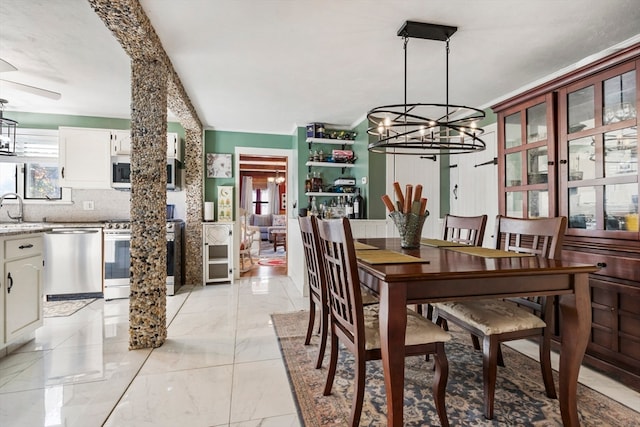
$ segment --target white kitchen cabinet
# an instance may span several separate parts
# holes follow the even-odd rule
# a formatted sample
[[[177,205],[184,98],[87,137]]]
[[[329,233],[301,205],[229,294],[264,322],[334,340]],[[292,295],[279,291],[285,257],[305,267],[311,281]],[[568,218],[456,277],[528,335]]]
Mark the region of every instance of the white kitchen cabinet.
[[[2,261],[0,265],[0,271],[2,279],[0,286],[2,293],[0,310],[1,318],[0,348],[7,346],[17,339],[33,331],[42,325],[43,321],[42,303],[43,299],[42,277],[43,273],[43,239],[41,233],[6,237],[0,239],[0,257]]]
[[[59,127],[59,151],[60,185],[64,187],[87,189],[110,189],[110,170],[111,130],[105,129],[83,128]]]
[[[131,130],[116,130],[111,132],[111,155],[131,155]]]
[[[215,282],[231,282],[233,278],[233,223],[203,223],[203,285]]]
[[[180,140],[177,133],[167,133],[167,158],[174,158],[181,161],[181,157]]]
[[[132,151],[131,146],[131,130],[112,130],[111,135],[110,152],[112,156],[130,156]],[[177,133],[167,133],[167,158],[173,158],[180,159],[180,141]]]

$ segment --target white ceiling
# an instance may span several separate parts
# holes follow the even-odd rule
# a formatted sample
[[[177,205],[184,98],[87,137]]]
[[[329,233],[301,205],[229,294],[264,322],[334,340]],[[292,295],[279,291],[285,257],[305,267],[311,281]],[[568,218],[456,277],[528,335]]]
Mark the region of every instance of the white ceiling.
[[[192,0],[140,0],[205,127],[223,130],[291,134],[295,126],[316,122],[351,125],[363,119],[368,110],[377,105],[403,103],[403,40],[395,34],[405,20],[410,20],[458,26],[450,41],[450,102],[484,108],[520,88],[611,47],[640,41],[640,4],[635,0]],[[0,97],[9,100],[6,111],[39,112],[123,118],[130,118],[130,60],[86,0],[0,0],[0,57],[17,67],[19,71],[3,72],[0,78],[60,92],[63,97],[57,101],[13,90],[0,82]],[[408,48],[408,102],[445,102],[445,43],[411,38]]]

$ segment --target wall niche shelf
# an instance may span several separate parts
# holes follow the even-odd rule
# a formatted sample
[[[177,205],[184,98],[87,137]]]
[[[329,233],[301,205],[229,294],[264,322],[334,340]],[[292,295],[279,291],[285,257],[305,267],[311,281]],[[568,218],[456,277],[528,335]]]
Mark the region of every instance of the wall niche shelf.
[[[319,138],[309,137],[305,139],[311,149],[311,143],[319,144],[336,145],[341,145],[343,148],[348,145],[352,145],[356,142],[353,140],[344,140],[324,138]]]
[[[354,197],[355,193],[334,192],[307,192],[306,191],[305,196],[311,197],[314,196],[318,197],[319,196],[324,196],[328,197],[341,196]]]

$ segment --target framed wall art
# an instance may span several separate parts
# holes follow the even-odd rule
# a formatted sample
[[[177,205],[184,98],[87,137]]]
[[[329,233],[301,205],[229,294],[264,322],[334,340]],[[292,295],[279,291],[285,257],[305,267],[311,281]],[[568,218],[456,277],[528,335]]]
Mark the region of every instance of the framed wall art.
[[[231,222],[233,219],[233,186],[218,186],[218,198],[217,202],[218,210],[218,222]]]
[[[207,178],[232,178],[232,154],[207,153]]]

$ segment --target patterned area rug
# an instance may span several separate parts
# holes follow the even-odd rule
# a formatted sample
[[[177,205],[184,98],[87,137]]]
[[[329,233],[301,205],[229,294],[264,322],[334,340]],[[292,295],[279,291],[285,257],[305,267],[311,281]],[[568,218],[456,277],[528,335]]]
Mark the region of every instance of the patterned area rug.
[[[266,266],[271,266],[273,267],[278,266],[276,267],[286,266],[286,259],[284,258],[268,258],[264,259],[260,259],[258,263],[259,265]]]
[[[94,301],[95,301],[95,298],[91,298],[89,299],[74,300],[56,301],[45,301],[43,305],[44,318],[53,317],[61,317],[70,316]]]
[[[446,345],[449,368],[446,401],[449,424],[457,426],[562,426],[558,401],[546,398],[538,363],[514,350],[503,346],[506,368],[499,367],[496,389],[494,420],[488,422],[483,415],[482,353],[473,351],[469,337],[458,330],[453,330],[454,339]],[[348,425],[353,387],[353,356],[345,349],[341,348],[338,366],[331,396],[322,396],[329,358],[328,348],[322,369],[314,369],[320,337],[315,334],[310,345],[303,345],[309,312],[298,312],[272,315],[273,320],[301,418],[307,427],[343,426]],[[423,356],[406,358],[404,418],[405,426],[440,425],[431,395],[432,362],[426,362]],[[581,426],[640,426],[640,414],[585,386],[578,384],[578,404]],[[365,398],[360,426],[380,426],[386,424],[386,405],[381,362],[367,362]],[[558,384],[557,372],[554,373],[557,388]]]

